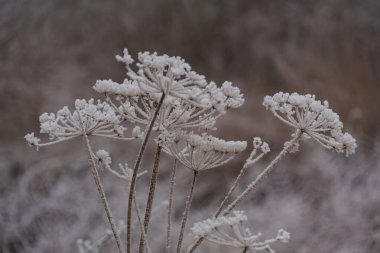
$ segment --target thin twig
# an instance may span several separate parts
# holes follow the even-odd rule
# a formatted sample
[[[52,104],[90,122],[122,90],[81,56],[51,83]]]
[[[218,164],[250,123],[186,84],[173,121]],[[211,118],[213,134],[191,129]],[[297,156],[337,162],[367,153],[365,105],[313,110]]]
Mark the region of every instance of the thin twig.
[[[181,228],[177,246],[177,253],[180,253],[183,239],[185,229],[187,221],[189,211],[191,206],[193,195],[195,185],[197,177],[199,172],[198,171],[194,171],[193,177],[190,190],[187,198],[185,208],[182,219]]]
[[[131,253],[131,235],[132,219],[131,221],[132,215],[132,204],[134,196],[135,186],[138,171],[144,152],[145,151],[148,140],[156,119],[158,115],[164,99],[165,98],[165,94],[163,93],[159,102],[157,106],[157,108],[147,129],[145,137],[139,151],[135,164],[133,171],[133,173],[130,184],[130,188],[128,201],[127,222],[127,253]]]
[[[263,171],[263,172],[259,174],[251,184],[247,186],[245,190],[230,204],[222,214],[222,216],[224,216],[228,214],[232,209],[236,207],[237,203],[238,205],[242,199],[250,192],[266,177],[267,177],[274,167],[275,164],[288,153],[292,146],[299,140],[301,135],[302,135],[302,132],[298,133],[296,133],[294,137],[271,162]],[[195,241],[191,247],[187,252],[190,253],[194,252],[195,249],[204,241],[204,237],[202,237]],[[219,213],[218,217],[221,214]]]
[[[83,134],[83,135],[86,142],[87,148],[89,155],[91,167],[91,170],[97,189],[102,201],[102,203],[106,212],[107,217],[116,242],[119,253],[123,253],[124,251],[122,247],[120,238],[117,232],[117,231],[109,205],[104,191],[97,168],[96,162],[94,158],[94,154],[90,145],[90,143],[86,133]]]
[[[252,183],[248,185],[244,191],[230,204],[222,214],[224,216],[226,215],[239,204],[244,197],[254,189],[255,189],[258,184],[264,179],[268,176],[268,174],[272,171],[274,167],[278,162],[280,160],[287,154],[292,147],[299,139],[302,134],[302,132],[298,133],[294,136],[294,137],[283,149],[271,162],[255,179]]]
[[[169,201],[168,205],[167,222],[166,244],[165,253],[168,253],[172,250],[170,250],[171,246],[171,220],[172,210],[173,196],[175,181],[176,170],[177,164],[177,159],[174,159],[174,163],[172,168],[170,182]]]
[[[162,148],[161,145],[157,144],[155,156],[154,160],[154,164],[151,177],[150,184],[147,201],[144,219],[143,228],[145,233],[149,232],[148,231],[149,223],[151,215],[152,208],[154,197],[157,182],[158,176],[158,171],[161,152]],[[144,249],[144,239],[142,233],[140,238],[139,253],[143,253]]]
[[[247,253],[249,249],[248,245],[246,248],[245,246],[242,252],[243,253]]]

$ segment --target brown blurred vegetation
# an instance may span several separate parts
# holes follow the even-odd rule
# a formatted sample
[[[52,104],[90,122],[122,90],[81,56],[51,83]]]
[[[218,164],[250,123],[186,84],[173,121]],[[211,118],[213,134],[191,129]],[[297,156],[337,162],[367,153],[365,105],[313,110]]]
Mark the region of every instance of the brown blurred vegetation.
[[[22,136],[31,131],[38,132],[38,114],[55,111],[65,105],[71,106],[75,98],[88,98],[98,96],[91,88],[97,79],[112,79],[120,81],[124,78],[124,69],[113,57],[127,47],[132,54],[145,50],[181,56],[192,65],[194,70],[219,83],[225,80],[233,81],[245,93],[246,103],[242,109],[229,114],[219,122],[220,136],[247,140],[253,136],[262,136],[277,150],[290,131],[281,125],[261,106],[262,96],[280,91],[317,94],[317,98],[328,100],[332,108],[341,116],[347,130],[359,139],[359,154],[347,161],[317,149],[292,157],[273,175],[271,183],[260,188],[244,206],[252,213],[258,230],[271,233],[283,226],[290,229],[294,240],[280,252],[302,252],[371,253],[380,251],[379,179],[380,149],[378,143],[380,116],[380,0],[298,0],[286,1],[264,0],[158,0],[154,1],[132,0],[97,1],[93,0],[0,0],[0,206],[0,252],[76,252],[75,240],[81,237],[93,239],[102,234],[106,224],[88,171],[84,152],[79,153],[79,142],[36,152],[26,146]],[[219,173],[205,173],[205,177],[214,179],[200,184],[194,204],[195,214],[192,222],[209,217],[210,207],[225,190],[236,170],[221,169]],[[105,174],[103,178],[117,217],[124,217],[123,194],[112,176]],[[109,149],[115,157],[131,149],[119,146]],[[179,221],[183,206],[176,206],[175,214]],[[180,179],[179,185],[187,185],[186,176]],[[237,169],[241,162],[237,160],[230,166]],[[163,169],[162,183],[166,182],[167,173]],[[254,170],[247,178],[246,184],[258,170]],[[178,191],[183,194],[187,189],[182,187]]]
[[[323,1],[254,1],[250,0],[230,1],[226,0],[212,1],[195,0],[185,1],[170,0],[150,1],[106,1],[72,0],[58,1],[20,0],[2,1],[0,5],[0,81],[1,139],[11,141],[19,138],[31,128],[37,129],[36,116],[44,111],[51,110],[72,102],[74,98],[96,96],[90,89],[96,79],[112,78],[122,80],[124,73],[123,68],[114,59],[114,55],[120,53],[125,46],[134,54],[144,50],[183,56],[195,70],[216,81],[231,80],[244,89],[247,99],[247,104],[241,113],[248,115],[238,127],[265,135],[265,126],[272,123],[264,114],[260,106],[263,95],[271,94],[280,90],[284,91],[316,94],[318,98],[327,99],[335,110],[342,115],[343,121],[354,130],[354,135],[371,139],[378,134],[378,117],[380,82],[380,2],[374,0],[356,1],[329,0]]]

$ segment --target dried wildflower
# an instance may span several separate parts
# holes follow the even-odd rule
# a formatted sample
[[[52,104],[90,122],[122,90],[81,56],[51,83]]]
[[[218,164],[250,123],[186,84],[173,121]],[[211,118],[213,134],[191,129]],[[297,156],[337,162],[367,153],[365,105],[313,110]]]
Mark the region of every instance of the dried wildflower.
[[[167,138],[168,134],[162,134],[162,139],[172,140],[164,143],[164,150],[180,161],[182,163],[188,168],[195,171],[200,171],[212,168],[217,167],[228,162],[237,154],[242,152],[246,148],[247,144],[245,141],[227,141],[208,135],[199,135],[182,131],[177,131],[173,137],[173,133]]]
[[[253,234],[248,227],[244,224],[247,218],[243,211],[235,211],[229,216],[223,216],[216,218],[208,219],[194,224],[190,231],[197,241],[198,239],[202,238],[210,242],[217,244],[247,250],[243,252],[265,251],[274,253],[275,251],[269,246],[277,241],[286,243],[290,240],[290,235],[287,231],[280,229],[276,237],[272,239],[268,239],[263,241],[258,241],[261,236],[261,233]]]
[[[139,123],[145,125],[149,123],[153,114],[163,93],[165,97],[155,128],[158,130],[169,129],[200,128],[213,129],[216,119],[225,113],[227,109],[240,107],[243,104],[244,100],[239,88],[232,86],[231,82],[225,82],[219,89],[214,82],[207,83],[205,77],[192,71],[190,65],[182,59],[178,57],[170,57],[166,55],[157,55],[157,53],[139,53],[136,65],[137,69],[136,73],[130,66],[134,61],[126,49],[123,56],[117,56],[118,60],[126,64],[128,78],[123,83],[119,84],[110,80],[98,80],[94,86],[94,88],[97,92],[106,94],[108,100],[118,112],[126,119],[134,123]],[[112,101],[111,95],[115,95],[117,102]]]
[[[40,139],[34,137],[34,133],[27,134],[25,137],[28,143],[37,147],[49,145],[72,139],[85,134],[90,135],[126,140],[130,140],[138,137],[138,135],[134,134],[133,138],[124,138],[125,127],[121,125],[120,117],[116,114],[114,109],[110,105],[105,102],[98,101],[95,103],[94,99],[87,100],[77,99],[75,102],[75,110],[72,112],[65,106],[55,114],[53,113],[44,113],[39,117],[41,133],[48,134],[51,141],[44,143],[39,143]]]
[[[263,105],[272,112],[275,116],[288,125],[294,128],[302,133],[304,137],[311,137],[327,149],[333,149],[339,153],[343,153],[347,156],[354,153],[357,146],[356,141],[350,134],[342,132],[343,124],[340,120],[339,115],[331,110],[327,101],[323,102],[316,100],[314,95],[300,95],[296,93],[291,94],[280,92],[272,96],[266,96],[264,99]],[[292,151],[297,150],[298,146],[297,145],[291,148]]]

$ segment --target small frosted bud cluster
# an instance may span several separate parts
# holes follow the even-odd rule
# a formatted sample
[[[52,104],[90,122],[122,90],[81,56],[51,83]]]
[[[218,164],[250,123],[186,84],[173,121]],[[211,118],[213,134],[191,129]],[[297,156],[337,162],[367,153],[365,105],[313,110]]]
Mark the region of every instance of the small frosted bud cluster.
[[[108,152],[104,150],[98,150],[95,154],[98,160],[105,168],[109,168],[112,162],[112,160]]]
[[[56,113],[44,113],[39,117],[41,133],[48,134],[51,141],[46,143],[40,143],[40,139],[36,138],[33,133],[28,134],[24,137],[30,145],[37,146],[45,146],[68,140],[85,134],[105,137],[130,140],[134,138],[124,138],[125,127],[121,125],[120,116],[117,115],[112,107],[108,103],[99,101],[95,102],[95,100],[91,99],[87,101],[82,99],[77,99],[75,102],[75,109],[72,113],[67,106],[64,107]]]
[[[244,99],[239,88],[235,87],[229,82],[224,82],[219,89],[214,82],[208,83],[203,75],[200,75],[191,70],[191,66],[179,57],[172,57],[146,52],[138,54],[138,60],[135,66],[138,71],[134,71],[131,66],[134,61],[125,48],[123,56],[116,56],[117,60],[126,64],[127,74],[127,78],[120,84],[110,80],[98,80],[93,87],[97,92],[105,94],[108,100],[119,114],[133,123],[148,124],[162,95],[166,95],[155,128],[158,130],[192,128],[214,129],[216,119],[225,113],[227,109],[240,107],[244,103]],[[117,103],[113,101],[111,95],[116,96]]]
[[[244,168],[246,168],[253,165],[257,162],[266,154],[270,152],[270,150],[269,145],[265,142],[262,141],[260,137],[254,137],[253,140],[252,145],[253,143],[253,149],[249,157],[246,161]],[[257,151],[261,151],[261,153],[257,155]]]
[[[103,168],[105,168],[109,171],[116,176],[129,182],[132,178],[133,170],[129,167],[127,163],[123,164],[119,163],[119,168],[120,172],[115,170],[111,167],[112,160],[110,156],[109,152],[108,152],[104,150],[99,150],[95,153],[96,159],[100,164],[101,164]],[[143,171],[136,176],[139,177],[147,173],[145,172],[147,171]]]
[[[327,149],[332,149],[347,156],[354,153],[357,146],[356,141],[349,133],[342,133],[343,124],[340,120],[339,115],[331,110],[327,101],[323,102],[316,100],[314,95],[300,95],[297,93],[292,93],[292,94],[280,92],[272,96],[266,96],[264,99],[263,105],[275,115],[275,116],[288,125],[294,128],[306,137],[311,137]],[[292,146],[291,148],[293,152],[297,150],[298,146]]]
[[[223,216],[216,218],[208,219],[194,224],[191,230],[191,234],[197,239],[202,238],[210,242],[220,245],[228,246],[240,249],[247,249],[252,252],[261,251],[271,252],[271,253],[275,252],[270,245],[276,242],[288,243],[290,235],[287,231],[280,229],[276,237],[272,239],[268,239],[260,242],[261,233],[253,234],[248,227],[245,226],[245,222],[247,221],[247,217],[243,211],[234,211],[231,216]]]
[[[162,144],[165,151],[176,158],[188,168],[197,171],[205,170],[223,165],[232,159],[235,155],[244,151],[247,145],[246,141],[226,141],[206,134],[200,135],[192,133],[188,133],[183,131],[178,131],[174,134],[162,134],[160,139],[170,140]]]

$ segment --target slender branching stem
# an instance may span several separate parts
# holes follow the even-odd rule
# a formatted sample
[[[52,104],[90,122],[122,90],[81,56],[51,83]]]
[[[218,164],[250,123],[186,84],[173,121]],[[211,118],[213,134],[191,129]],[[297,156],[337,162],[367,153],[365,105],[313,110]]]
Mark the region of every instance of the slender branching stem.
[[[236,187],[237,187],[238,183],[245,172],[248,166],[244,166],[240,171],[239,174],[235,180],[233,184],[228,192],[222,201],[220,205],[214,215],[215,218],[219,216],[224,206],[232,194]]]
[[[139,225],[143,239],[147,248],[148,252],[149,253],[151,252],[149,245],[148,245],[146,233],[144,229],[143,223],[141,215],[141,212],[138,206],[137,202],[136,195],[134,195],[134,200],[133,200],[135,207],[138,220]]]
[[[246,195],[252,191],[263,179],[265,179],[272,170],[279,160],[281,160],[289,151],[295,143],[299,140],[301,135],[302,135],[302,132],[296,132],[294,136],[290,141],[282,150],[260,174],[253,180],[251,184],[249,184],[243,192],[227,207],[225,211],[222,212],[218,210],[219,214],[214,216],[214,217],[218,217],[221,213],[224,217],[226,215],[234,209]],[[188,251],[188,253],[190,253],[194,252],[197,247],[204,241],[203,237],[195,241],[191,247]]]
[[[165,94],[163,93],[160,100],[158,104],[155,112],[150,123],[147,128],[146,132],[145,137],[140,148],[133,170],[132,179],[131,177],[129,196],[128,200],[127,221],[127,253],[131,253],[131,238],[132,216],[132,204],[134,197],[135,185],[139,167],[141,163],[144,152],[145,151],[148,140],[156,119],[158,115],[163,102],[165,97]]]
[[[170,253],[171,249],[171,218],[172,212],[173,196],[175,183],[175,179],[177,163],[177,159],[174,159],[174,162],[171,173],[170,184],[169,199],[167,217],[167,225],[166,238],[166,242],[165,253]]]
[[[161,145],[157,144],[155,156],[154,160],[154,164],[151,177],[150,184],[147,201],[144,219],[143,228],[144,232],[147,233],[152,210],[153,201],[158,177],[158,172],[160,157],[162,149]],[[139,251],[141,253],[143,253],[144,249],[144,243],[143,232],[142,232],[140,240]]]
[[[105,194],[100,178],[97,168],[97,164],[94,158],[94,154],[91,147],[88,137],[86,133],[83,134],[85,140],[89,156],[89,158],[91,166],[91,170],[95,183],[103,205],[106,212],[107,217],[117,245],[118,251],[119,253],[123,253],[124,251],[122,247],[120,238],[115,225],[111,211],[109,207],[108,201]]]
[[[293,146],[299,139],[302,134],[302,132],[297,132],[295,135],[287,145],[285,145],[281,152],[274,158],[271,162],[246,188],[226,209],[222,214],[223,216],[226,215],[236,207],[246,195],[256,188],[257,185],[268,176],[273,169],[276,164],[286,155]]]
[[[181,250],[184,233],[188,217],[189,212],[191,205],[192,202],[194,189],[197,178],[199,172],[194,170],[193,177],[189,193],[186,201],[185,210],[184,210],[182,219],[180,232],[177,247],[177,253],[180,253]]]

